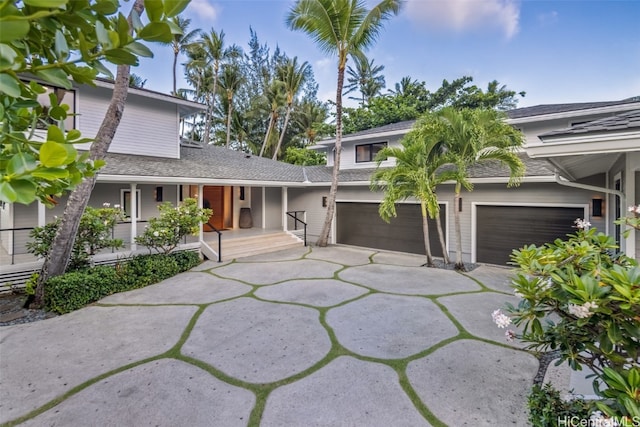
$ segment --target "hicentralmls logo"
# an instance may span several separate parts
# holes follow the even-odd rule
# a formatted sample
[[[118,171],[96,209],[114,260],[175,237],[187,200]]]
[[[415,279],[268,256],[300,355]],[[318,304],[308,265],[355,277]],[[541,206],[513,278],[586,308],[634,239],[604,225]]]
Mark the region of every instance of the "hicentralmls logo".
[[[570,416],[558,417],[558,421],[557,425],[560,427],[612,427],[627,426],[640,427],[640,417],[636,416],[632,418],[627,417],[626,419],[610,418],[603,417],[599,411],[595,413],[588,419],[577,416]]]

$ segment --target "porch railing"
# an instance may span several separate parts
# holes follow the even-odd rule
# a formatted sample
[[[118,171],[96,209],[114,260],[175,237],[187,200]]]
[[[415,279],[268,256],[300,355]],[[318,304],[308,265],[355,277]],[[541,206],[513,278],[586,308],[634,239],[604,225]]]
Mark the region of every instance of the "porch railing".
[[[213,231],[217,233],[218,241],[218,248],[217,252],[218,256],[218,260],[216,261],[220,262],[222,261],[221,252],[221,240],[222,232],[217,229],[209,220],[207,224],[212,230]]]
[[[305,248],[307,245],[307,223],[298,217],[299,214],[302,214],[304,218],[305,211],[289,211],[285,214],[290,217],[294,220],[294,230],[297,231],[298,229],[298,225],[302,226],[304,231],[303,238]]]

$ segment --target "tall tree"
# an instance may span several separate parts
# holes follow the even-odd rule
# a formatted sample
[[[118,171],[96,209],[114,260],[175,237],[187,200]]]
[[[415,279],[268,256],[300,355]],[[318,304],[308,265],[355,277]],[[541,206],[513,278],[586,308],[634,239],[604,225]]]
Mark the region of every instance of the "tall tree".
[[[302,140],[304,145],[313,145],[318,137],[331,134],[327,131],[325,122],[329,115],[327,106],[321,102],[305,99],[296,110],[294,121],[295,125],[299,130],[299,136]]]
[[[455,232],[456,238],[456,269],[465,270],[462,258],[462,244],[460,218],[460,212],[455,208],[459,205],[462,187],[471,192],[474,186],[470,180],[470,168],[476,164],[492,161],[496,161],[510,170],[509,186],[518,185],[524,175],[525,167],[522,161],[517,154],[517,150],[524,144],[524,138],[521,132],[505,122],[503,114],[493,109],[457,109],[453,107],[447,107],[436,112],[425,116],[424,124],[430,126],[432,137],[441,142],[447,154],[448,161],[452,168],[452,177],[455,182],[454,205]]]
[[[345,95],[359,90],[361,97],[350,97],[348,99],[359,100],[363,107],[368,105],[371,98],[379,95],[386,85],[384,76],[380,74],[384,69],[384,65],[374,65],[374,59],[369,60],[365,55],[357,55],[353,57],[355,68],[347,66],[347,85],[345,85]]]
[[[204,59],[207,67],[210,67],[213,81],[211,89],[207,98],[209,102],[206,114],[204,127],[204,143],[208,145],[210,137],[212,116],[215,105],[215,100],[220,68],[224,61],[234,58],[240,57],[242,53],[241,49],[236,45],[225,47],[224,42],[225,34],[222,30],[218,33],[212,28],[209,33],[202,34],[200,39],[197,44],[204,52]]]
[[[272,146],[275,141],[273,140],[274,130],[281,112],[282,107],[284,106],[286,101],[285,94],[283,89],[284,83],[274,78],[265,88],[264,98],[266,99],[269,113],[269,119],[267,129],[265,133],[264,140],[259,155],[261,157],[266,153],[268,148]]]
[[[226,148],[230,148],[230,142],[234,95],[238,90],[245,80],[238,65],[234,63],[224,65],[219,81],[220,89],[224,94],[226,99],[226,108],[227,112],[226,125]]]
[[[165,43],[171,45],[174,54],[172,71],[173,85],[172,95],[177,96],[177,79],[176,75],[177,69],[177,61],[180,53],[185,53],[190,45],[194,42],[195,38],[200,34],[201,29],[196,29],[188,31],[191,21],[190,19],[179,17],[181,16],[176,16],[171,19],[171,24],[175,26],[178,31],[173,32],[173,37],[170,43]]]
[[[148,80],[134,73],[130,73],[129,80],[129,87],[134,88],[140,89],[144,88],[144,86]]]
[[[335,156],[332,176],[332,180],[328,200],[327,213],[321,234],[317,242],[318,246],[327,246],[335,209],[341,153],[342,133],[342,95],[346,65],[349,56],[362,53],[366,49],[373,45],[383,28],[383,23],[393,15],[397,15],[401,5],[401,0],[383,0],[371,9],[367,10],[365,0],[297,0],[288,13],[286,20],[288,26],[293,30],[300,30],[308,34],[316,43],[320,50],[328,54],[337,56],[336,128]]]
[[[80,221],[96,181],[96,175],[82,181],[69,196],[58,230],[54,238],[50,252],[45,259],[39,276],[35,294],[34,306],[41,307],[44,302],[44,284],[50,278],[64,273],[68,264]],[[118,65],[112,96],[103,121],[89,150],[89,158],[93,161],[103,161],[120,122],[124,110],[129,86],[130,64]],[[170,39],[172,33],[166,20],[180,13],[187,5],[188,1],[180,2],[156,2],[147,13],[156,32],[151,41],[166,41]],[[122,19],[121,26],[127,24],[128,35],[131,37],[136,22],[140,22],[140,16],[143,12],[145,5],[144,0],[136,0],[127,20]]]
[[[309,66],[306,61],[299,65],[295,56],[293,59],[289,59],[283,64],[277,68],[277,75],[279,80],[283,83],[283,87],[286,97],[286,110],[285,117],[278,142],[273,154],[273,161],[278,158],[283,141],[285,137],[294,101],[300,90],[304,82]]]
[[[397,216],[396,203],[401,200],[405,200],[412,197],[419,201],[421,210],[424,243],[427,261],[426,266],[434,266],[431,250],[428,223],[428,217],[432,218],[438,226],[439,236],[444,261],[447,265],[449,260],[444,237],[441,232],[438,200],[435,187],[453,176],[449,171],[436,172],[447,162],[447,157],[438,154],[439,140],[432,138],[425,138],[419,133],[412,131],[402,139],[400,147],[385,147],[376,155],[377,168],[371,179],[371,190],[383,190],[384,195],[379,207],[379,213],[382,219],[389,222],[391,218]],[[391,157],[395,158],[395,166],[390,168],[381,168],[381,163]]]

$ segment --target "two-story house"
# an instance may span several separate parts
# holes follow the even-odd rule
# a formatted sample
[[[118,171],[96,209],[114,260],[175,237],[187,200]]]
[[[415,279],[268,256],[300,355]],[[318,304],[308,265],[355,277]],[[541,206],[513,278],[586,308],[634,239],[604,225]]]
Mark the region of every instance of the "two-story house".
[[[525,179],[519,187],[507,188],[508,172],[494,164],[478,165],[472,172],[474,191],[463,193],[461,205],[453,207],[453,186],[445,183],[438,188],[442,219],[449,252],[456,251],[453,236],[453,209],[459,209],[461,216],[463,253],[466,261],[505,264],[512,249],[531,243],[543,243],[572,232],[575,218],[587,218],[596,228],[616,236],[623,250],[632,254],[640,252],[639,232],[624,239],[612,220],[626,212],[626,206],[640,203],[640,100],[577,104],[543,105],[509,111],[509,122],[526,133],[527,149],[520,154],[527,165]],[[144,248],[136,248],[134,239],[144,228],[146,220],[157,214],[157,205],[165,201],[178,203],[186,197],[197,197],[201,206],[213,208],[210,225],[223,232],[223,243],[241,232],[278,231],[283,235],[299,225],[290,216],[296,216],[306,221],[309,240],[313,241],[320,233],[325,216],[333,162],[332,150],[334,141],[326,139],[313,148],[327,153],[328,166],[296,166],[220,147],[186,143],[180,137],[183,118],[202,112],[203,105],[148,90],[131,88],[123,117],[107,156],[107,164],[99,173],[89,204],[98,207],[104,203],[121,204],[129,218],[113,232],[126,243],[125,255]],[[378,217],[378,206],[383,194],[369,190],[376,152],[383,146],[397,144],[414,122],[402,122],[344,136],[337,205],[332,230],[332,243],[424,254],[418,203],[410,200],[400,204],[397,217],[387,224]],[[26,255],[25,243],[32,227],[45,224],[62,213],[66,199],[62,198],[54,209],[49,209],[38,203],[30,205],[5,204],[0,211],[0,275],[22,268],[11,264],[32,260],[31,268],[36,270],[38,263]],[[98,80],[95,87],[81,86],[63,95],[76,114],[66,125],[80,130],[85,137],[92,137],[97,132],[111,96],[112,83]],[[201,250],[207,257],[216,259],[220,252],[215,243],[216,233],[206,224],[199,234],[186,242],[186,247]],[[248,253],[251,244],[236,252],[221,250],[225,258]],[[433,237],[432,250],[437,255],[441,249]],[[388,159],[381,166],[391,166],[394,159]],[[278,249],[278,245],[271,243],[269,249]]]
[[[615,236],[623,251],[640,257],[640,233],[632,232],[629,238],[622,238],[620,227],[613,224],[615,218],[626,214],[627,206],[640,204],[640,98],[631,98],[623,101],[543,105],[517,109],[508,112],[508,122],[525,133],[526,147],[520,155],[526,166],[525,179],[519,187],[507,188],[508,170],[492,163],[478,165],[471,173],[474,191],[462,193],[462,201],[459,206],[453,206],[453,185],[443,184],[437,190],[448,248],[453,255],[456,241],[452,237],[455,208],[461,213],[462,251],[466,261],[499,264],[507,264],[512,249],[531,243],[541,244],[575,231],[574,220],[583,217],[600,230]],[[400,206],[397,217],[387,224],[378,217],[378,205],[383,195],[370,191],[369,186],[376,153],[384,146],[399,145],[399,140],[413,127],[414,121],[406,121],[343,136],[342,145],[341,170],[333,237],[335,242],[384,249],[423,253],[420,213],[417,203],[410,200]],[[307,217],[318,218],[322,216],[319,201],[327,191],[325,187],[311,188],[290,190],[290,206],[307,208]],[[324,140],[313,148],[327,154],[329,167],[333,164],[334,140]],[[432,237],[431,249],[436,255],[441,252],[438,242]],[[307,171],[313,182],[319,170]],[[392,166],[394,159],[389,159],[380,166]],[[438,236],[434,224],[431,236]],[[330,178],[325,170],[324,181]],[[312,232],[320,232],[314,226]]]

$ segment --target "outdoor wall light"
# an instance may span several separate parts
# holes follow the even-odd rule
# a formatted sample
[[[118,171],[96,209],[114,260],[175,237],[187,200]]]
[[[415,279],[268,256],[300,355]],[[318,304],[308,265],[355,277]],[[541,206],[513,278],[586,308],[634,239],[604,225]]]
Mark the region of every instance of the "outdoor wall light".
[[[593,200],[592,198],[592,217],[600,217],[602,216],[603,206],[603,200],[594,198]]]
[[[322,199],[322,207],[327,207],[327,196],[323,196]]]
[[[458,200],[458,211],[461,212],[462,212],[462,200],[461,196]]]
[[[241,200],[245,200],[245,188],[244,186],[240,186],[240,190],[239,199]]]

